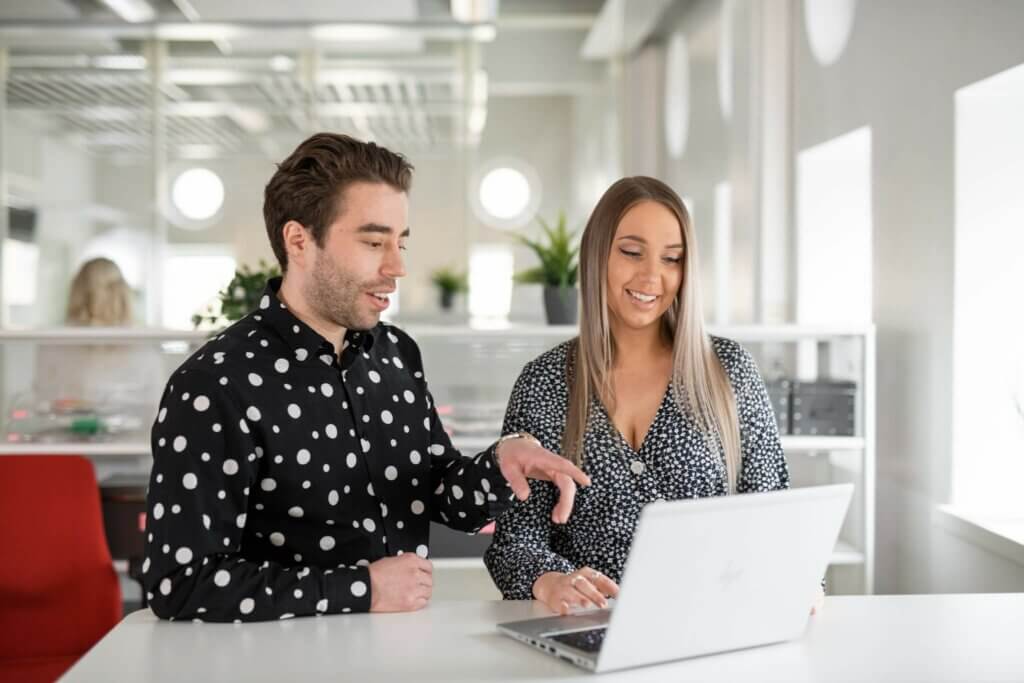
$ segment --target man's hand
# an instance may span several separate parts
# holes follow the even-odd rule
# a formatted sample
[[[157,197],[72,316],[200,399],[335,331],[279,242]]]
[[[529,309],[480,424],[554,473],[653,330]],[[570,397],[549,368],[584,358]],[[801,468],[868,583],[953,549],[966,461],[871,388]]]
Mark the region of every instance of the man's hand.
[[[617,597],[619,589],[616,583],[601,573],[588,566],[570,574],[563,574],[559,572],[548,572],[540,576],[533,585],[532,590],[534,597],[545,605],[553,612],[567,616],[572,608],[585,608],[593,606],[600,608],[608,607],[607,597]]]
[[[403,612],[419,610],[427,605],[432,593],[432,563],[413,553],[406,553],[400,556],[383,558],[368,565],[371,583],[371,612]]]
[[[568,521],[572,509],[576,491],[576,485],[590,486],[590,478],[568,460],[553,453],[527,438],[515,438],[504,441],[498,445],[498,461],[501,472],[519,500],[525,501],[531,493],[527,479],[551,481],[557,486],[560,492],[559,499],[552,512],[552,522],[563,524]]]

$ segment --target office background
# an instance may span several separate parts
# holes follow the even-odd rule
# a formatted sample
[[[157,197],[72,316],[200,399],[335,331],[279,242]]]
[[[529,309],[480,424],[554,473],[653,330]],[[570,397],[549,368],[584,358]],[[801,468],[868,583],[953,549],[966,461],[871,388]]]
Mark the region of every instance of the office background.
[[[261,216],[263,184],[296,143],[317,129],[344,132],[402,151],[415,163],[408,276],[401,284],[393,320],[423,330],[438,359],[438,384],[491,410],[465,418],[492,422],[518,365],[565,333],[547,328],[541,286],[513,284],[512,274],[537,262],[513,235],[539,235],[535,216],[580,227],[603,190],[621,175],[646,174],[665,179],[686,199],[698,227],[708,319],[718,326],[755,326],[764,333],[783,325],[854,330],[857,342],[827,360],[837,378],[858,381],[858,438],[870,407],[874,433],[852,450],[828,446],[790,457],[807,484],[855,469],[872,507],[871,577],[877,593],[1024,591],[1024,509],[1017,489],[1024,478],[1024,315],[1021,311],[1024,160],[1024,3],[1009,0],[884,2],[880,0],[659,1],[571,0],[303,2],[208,0],[9,0],[0,7],[0,188],[8,211],[0,212],[2,254],[3,384],[8,453],[34,443],[9,438],[12,414],[35,402],[41,346],[148,346],[155,383],[204,335],[191,322],[243,266],[272,260]],[[69,283],[82,262],[100,255],[116,260],[133,292],[135,327],[94,341],[62,333]],[[442,362],[460,342],[480,355],[505,354],[504,375],[475,383]],[[800,375],[817,349],[798,344],[781,350],[754,335],[765,375]],[[99,475],[146,471],[147,455],[120,451],[89,442]],[[443,311],[430,276],[444,266],[466,273],[471,289]],[[873,368],[862,362],[869,336],[874,344]],[[837,577],[841,590],[865,587]],[[874,476],[863,476],[869,454]]]

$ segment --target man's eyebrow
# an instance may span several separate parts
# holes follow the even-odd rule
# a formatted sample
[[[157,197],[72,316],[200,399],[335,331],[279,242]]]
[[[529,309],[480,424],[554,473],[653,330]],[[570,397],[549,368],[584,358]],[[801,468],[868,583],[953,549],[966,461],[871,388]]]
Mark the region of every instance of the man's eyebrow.
[[[373,223],[368,223],[359,227],[356,232],[360,234],[371,233],[383,234],[390,235],[395,231],[389,226]],[[398,236],[404,238],[409,237],[411,231],[408,227]]]

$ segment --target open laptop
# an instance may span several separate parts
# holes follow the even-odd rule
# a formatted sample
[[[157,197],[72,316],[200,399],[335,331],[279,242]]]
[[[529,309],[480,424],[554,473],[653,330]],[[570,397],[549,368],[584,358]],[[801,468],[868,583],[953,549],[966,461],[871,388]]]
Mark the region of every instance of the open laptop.
[[[654,503],[643,508],[615,605],[608,609],[498,624],[501,633],[597,673],[786,641],[801,637],[851,499],[853,484],[840,484],[772,492]]]

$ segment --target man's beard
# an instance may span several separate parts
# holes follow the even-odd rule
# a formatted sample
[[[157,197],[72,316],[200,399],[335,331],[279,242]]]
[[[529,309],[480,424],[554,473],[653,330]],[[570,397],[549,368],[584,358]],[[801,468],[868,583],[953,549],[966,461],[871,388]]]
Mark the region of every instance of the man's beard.
[[[369,291],[374,291],[375,285],[371,284],[365,285],[360,283],[352,276],[338,266],[326,251],[319,251],[305,294],[311,308],[321,317],[349,330],[369,330],[378,323],[379,317],[376,312],[367,310],[361,303],[362,296]],[[393,285],[376,285],[376,290],[393,288]]]

